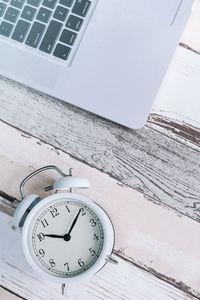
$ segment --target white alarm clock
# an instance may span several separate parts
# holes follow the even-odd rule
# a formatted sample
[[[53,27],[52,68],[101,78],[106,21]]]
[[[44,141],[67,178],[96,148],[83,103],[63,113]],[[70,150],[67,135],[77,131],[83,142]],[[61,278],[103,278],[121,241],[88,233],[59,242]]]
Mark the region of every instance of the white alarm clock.
[[[61,170],[54,166],[46,166],[35,171],[25,178],[20,185],[20,191],[22,200],[17,208],[14,216],[15,224],[22,228],[22,243],[25,256],[29,264],[38,274],[47,279],[55,281],[63,284],[83,280],[94,274],[104,267],[107,262],[117,263],[115,259],[111,256],[114,245],[114,230],[110,219],[103,209],[95,203],[84,196],[72,192],[73,189],[89,188],[90,185],[87,179],[80,177],[72,176],[71,168],[68,175],[64,174]],[[32,177],[39,173],[49,169],[55,169],[62,177],[55,182],[53,186],[45,188],[46,191],[50,190],[63,191],[62,193],[56,193],[41,200],[40,195],[29,195],[25,197],[23,189],[25,183]],[[64,191],[69,190],[69,192]]]

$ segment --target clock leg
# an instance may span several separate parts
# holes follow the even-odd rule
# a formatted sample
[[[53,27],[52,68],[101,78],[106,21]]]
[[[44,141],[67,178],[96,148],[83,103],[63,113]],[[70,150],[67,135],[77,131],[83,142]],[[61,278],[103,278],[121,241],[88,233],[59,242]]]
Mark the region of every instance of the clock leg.
[[[111,255],[108,255],[106,259],[109,263],[116,264],[118,264],[118,261],[114,259]]]
[[[65,290],[66,284],[64,283],[61,285],[62,295],[65,295]],[[67,286],[68,288],[68,285]]]

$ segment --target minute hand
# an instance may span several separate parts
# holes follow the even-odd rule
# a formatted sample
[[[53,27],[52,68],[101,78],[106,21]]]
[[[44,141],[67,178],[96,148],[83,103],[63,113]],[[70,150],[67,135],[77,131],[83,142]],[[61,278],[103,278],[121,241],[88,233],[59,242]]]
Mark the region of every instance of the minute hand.
[[[81,209],[79,209],[79,211],[72,224],[70,228],[68,233],[67,234],[69,237],[70,235],[70,234],[76,223],[81,211]]]

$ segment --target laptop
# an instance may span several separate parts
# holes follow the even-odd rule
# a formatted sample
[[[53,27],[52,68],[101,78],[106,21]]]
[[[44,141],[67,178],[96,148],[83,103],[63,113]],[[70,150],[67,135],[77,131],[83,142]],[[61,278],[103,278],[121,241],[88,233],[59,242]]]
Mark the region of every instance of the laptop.
[[[0,74],[47,94],[72,104],[130,128],[141,128],[145,122],[179,40],[191,10],[194,0],[42,0],[0,0]]]

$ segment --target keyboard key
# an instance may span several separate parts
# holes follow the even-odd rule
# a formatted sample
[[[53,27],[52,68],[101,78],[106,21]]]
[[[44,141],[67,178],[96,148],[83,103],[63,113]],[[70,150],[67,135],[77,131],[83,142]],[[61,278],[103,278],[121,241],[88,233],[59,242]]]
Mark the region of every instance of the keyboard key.
[[[71,7],[74,1],[75,0],[60,0],[60,2],[59,3],[64,6],[69,7]]]
[[[4,15],[4,19],[13,23],[14,23],[16,22],[19,15],[20,11],[11,7],[9,7],[6,12],[5,17]]]
[[[61,44],[57,44],[55,49],[53,53],[54,56],[59,58],[63,60],[67,60],[68,57],[71,51],[71,48],[63,45]]]
[[[6,8],[6,4],[4,3],[0,3],[0,17],[2,17]]]
[[[42,22],[47,23],[48,23],[49,20],[52,13],[52,11],[43,7],[41,7],[37,15],[36,19]]]
[[[39,7],[39,6],[41,2],[41,0],[28,0],[27,3],[27,4],[31,5],[35,7]]]
[[[10,5],[20,9],[20,7],[21,9],[23,5],[25,0],[12,0],[10,4]]]
[[[41,44],[39,48],[40,50],[47,53],[51,53],[52,50],[54,46],[60,32],[62,25],[63,24],[56,21],[52,20],[50,23],[48,28],[43,39]]]
[[[36,13],[36,9],[30,6],[25,6],[22,12],[21,17],[21,18],[25,19],[29,21],[32,21]]]
[[[61,6],[57,6],[55,11],[53,17],[54,18],[56,19],[64,22],[66,19],[69,11],[68,9]]]
[[[75,31],[79,31],[82,25],[83,21],[84,20],[80,18],[72,15],[70,15],[67,21],[66,26],[67,27]]]
[[[72,46],[74,43],[77,36],[77,34],[73,32],[66,29],[64,29],[61,35],[60,40],[62,43],[67,44]]]
[[[29,29],[31,24],[25,21],[21,20],[19,20],[17,24],[11,37],[12,39],[17,41],[19,42],[23,42]]]
[[[14,26],[14,25],[11,24],[4,21],[2,21],[2,23],[0,25],[0,35],[2,35],[8,37],[9,37]]]
[[[91,1],[83,0],[76,0],[76,1],[73,7],[72,12],[73,13],[82,17],[85,17],[88,11],[91,4]]]
[[[57,0],[43,0],[43,1],[42,5],[48,8],[53,9],[54,9],[56,4]]]
[[[85,0],[0,0],[0,35],[4,36],[33,48],[37,48],[41,51],[54,56],[64,61],[68,59],[72,50],[71,46],[75,47],[78,34],[82,27],[86,15],[87,15],[93,1]]]
[[[25,44],[34,48],[37,48],[44,32],[46,26],[43,24],[36,22],[34,22],[32,27],[27,38],[25,43],[27,43]]]

